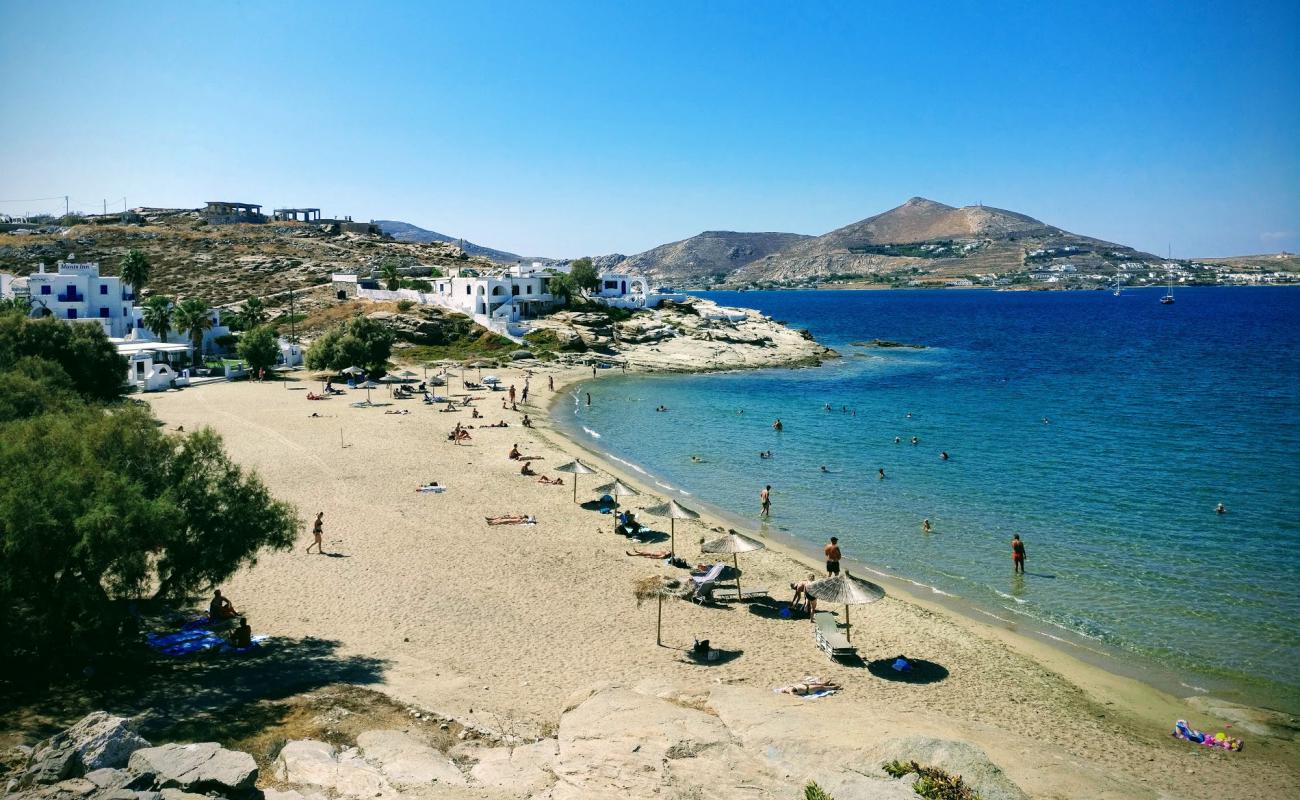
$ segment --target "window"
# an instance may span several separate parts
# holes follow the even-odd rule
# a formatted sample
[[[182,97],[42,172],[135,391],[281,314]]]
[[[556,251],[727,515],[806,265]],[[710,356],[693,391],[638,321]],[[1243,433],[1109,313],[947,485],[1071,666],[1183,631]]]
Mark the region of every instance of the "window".
[[[520,294],[518,285],[513,285],[512,288],[512,296],[516,296]]]
[[[603,283],[606,289],[617,289],[617,281],[607,280]]]
[[[99,287],[101,295],[107,295],[108,291],[108,286],[105,284],[101,284]]]
[[[466,294],[471,294],[471,287],[468,285],[466,285]]]
[[[107,307],[99,307],[99,318],[109,318],[110,314],[110,309]]]
[[[72,320],[77,319],[77,309],[67,309],[67,319]]]
[[[51,286],[47,284],[43,284],[41,287],[41,295],[47,295],[51,294]]]

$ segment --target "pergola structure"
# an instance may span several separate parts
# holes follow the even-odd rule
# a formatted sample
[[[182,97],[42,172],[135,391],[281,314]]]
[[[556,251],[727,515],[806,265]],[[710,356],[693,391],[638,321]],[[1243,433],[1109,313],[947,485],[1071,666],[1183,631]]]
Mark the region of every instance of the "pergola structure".
[[[321,220],[321,212],[319,208],[283,208],[273,210],[273,216],[276,221],[293,221],[312,222]]]

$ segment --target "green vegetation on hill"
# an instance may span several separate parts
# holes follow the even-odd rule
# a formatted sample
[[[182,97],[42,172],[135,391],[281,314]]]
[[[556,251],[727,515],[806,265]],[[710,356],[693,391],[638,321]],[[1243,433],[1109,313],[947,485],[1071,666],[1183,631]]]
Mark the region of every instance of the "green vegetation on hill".
[[[282,549],[290,546],[298,528],[294,508],[273,498],[258,477],[230,462],[217,435],[205,428],[182,437],[165,435],[147,408],[121,400],[126,367],[99,327],[31,319],[8,310],[0,313],[0,473],[0,605],[6,612],[0,615],[0,681],[41,680],[132,657],[141,651],[131,604],[148,599],[181,600],[207,590],[254,560],[263,548]]]

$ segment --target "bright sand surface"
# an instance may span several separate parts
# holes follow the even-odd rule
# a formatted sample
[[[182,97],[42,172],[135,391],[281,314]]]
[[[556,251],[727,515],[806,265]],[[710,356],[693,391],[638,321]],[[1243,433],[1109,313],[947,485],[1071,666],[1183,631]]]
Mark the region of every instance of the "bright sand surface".
[[[582,369],[535,370],[526,409],[538,427],[522,428],[520,413],[501,410],[502,393],[480,392],[481,421],[466,412],[442,413],[417,401],[390,401],[384,388],[371,394],[384,407],[352,408],[365,392],[309,403],[304,382],[220,383],[146,397],[169,430],[215,428],[236,461],[256,469],[276,495],[297,505],[304,531],[293,551],[266,554],[223,587],[259,634],[338,640],[341,654],[386,659],[383,689],[402,699],[492,730],[526,735],[552,731],[569,695],[602,683],[634,685],[648,679],[704,689],[722,683],[766,690],[814,674],[841,683],[846,691],[818,702],[821,713],[835,715],[837,704],[862,704],[887,717],[892,730],[862,732],[865,740],[917,733],[973,741],[1034,797],[1300,797],[1300,764],[1294,742],[1249,736],[1244,753],[1218,752],[1169,737],[1174,720],[1182,717],[1201,729],[1220,731],[1226,722],[1197,712],[1180,700],[1013,633],[945,611],[889,583],[886,600],[853,609],[854,639],[866,661],[903,656],[942,665],[948,676],[926,685],[885,680],[862,668],[833,663],[815,647],[810,623],[751,614],[744,605],[707,608],[676,601],[663,605],[664,648],[655,644],[655,606],[637,607],[631,591],[635,579],[666,572],[662,562],[624,555],[634,544],[612,533],[611,518],[574,504],[570,474],[562,487],[539,485],[506,456],[516,442],[540,475],[578,455],[602,473],[580,477],[578,500],[593,500],[592,489],[615,475],[643,490],[624,505],[642,509],[662,499],[548,428],[548,375],[557,387],[591,374]],[[767,586],[778,599],[789,599],[788,585],[819,567],[774,541],[768,549],[740,556],[744,588]],[[716,521],[678,521],[677,551],[693,563],[713,560],[697,549]],[[682,659],[694,636],[743,655],[721,666],[697,666]],[[457,421],[476,425],[504,419],[509,429],[474,428],[470,445],[454,446],[446,436]],[[326,557],[304,552],[311,540],[309,519],[323,509]],[[536,526],[488,526],[484,516],[506,513],[535,514]],[[449,488],[442,494],[415,492],[431,479]],[[494,372],[522,389],[522,370]],[[666,532],[668,521],[638,513],[638,519]]]

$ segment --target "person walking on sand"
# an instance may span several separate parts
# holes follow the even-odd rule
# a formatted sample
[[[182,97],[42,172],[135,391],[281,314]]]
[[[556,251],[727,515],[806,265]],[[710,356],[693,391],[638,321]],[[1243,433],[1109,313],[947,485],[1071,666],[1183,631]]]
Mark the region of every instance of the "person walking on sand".
[[[514,404],[516,400],[516,389],[513,384],[509,386],[508,395],[509,400],[511,404]]]
[[[314,522],[312,531],[314,540],[312,544],[307,547],[306,551],[310,553],[312,546],[316,546],[318,554],[323,554],[323,511],[318,513]]]
[[[828,578],[839,574],[840,570],[840,561],[842,556],[837,537],[831,537],[829,543],[825,546],[824,551],[826,559],[826,570]]]
[[[554,381],[553,376],[548,376],[548,390],[554,392]]]
[[[1017,533],[1011,541],[1013,565],[1013,573],[1024,575],[1024,565],[1026,558],[1026,552],[1024,544]]]
[[[768,518],[770,515],[770,498],[771,486],[767,485],[764,489],[760,491],[760,501],[761,503],[760,518]]]
[[[522,390],[521,397],[521,402],[526,403],[528,399],[529,387],[528,382],[526,381]]]

